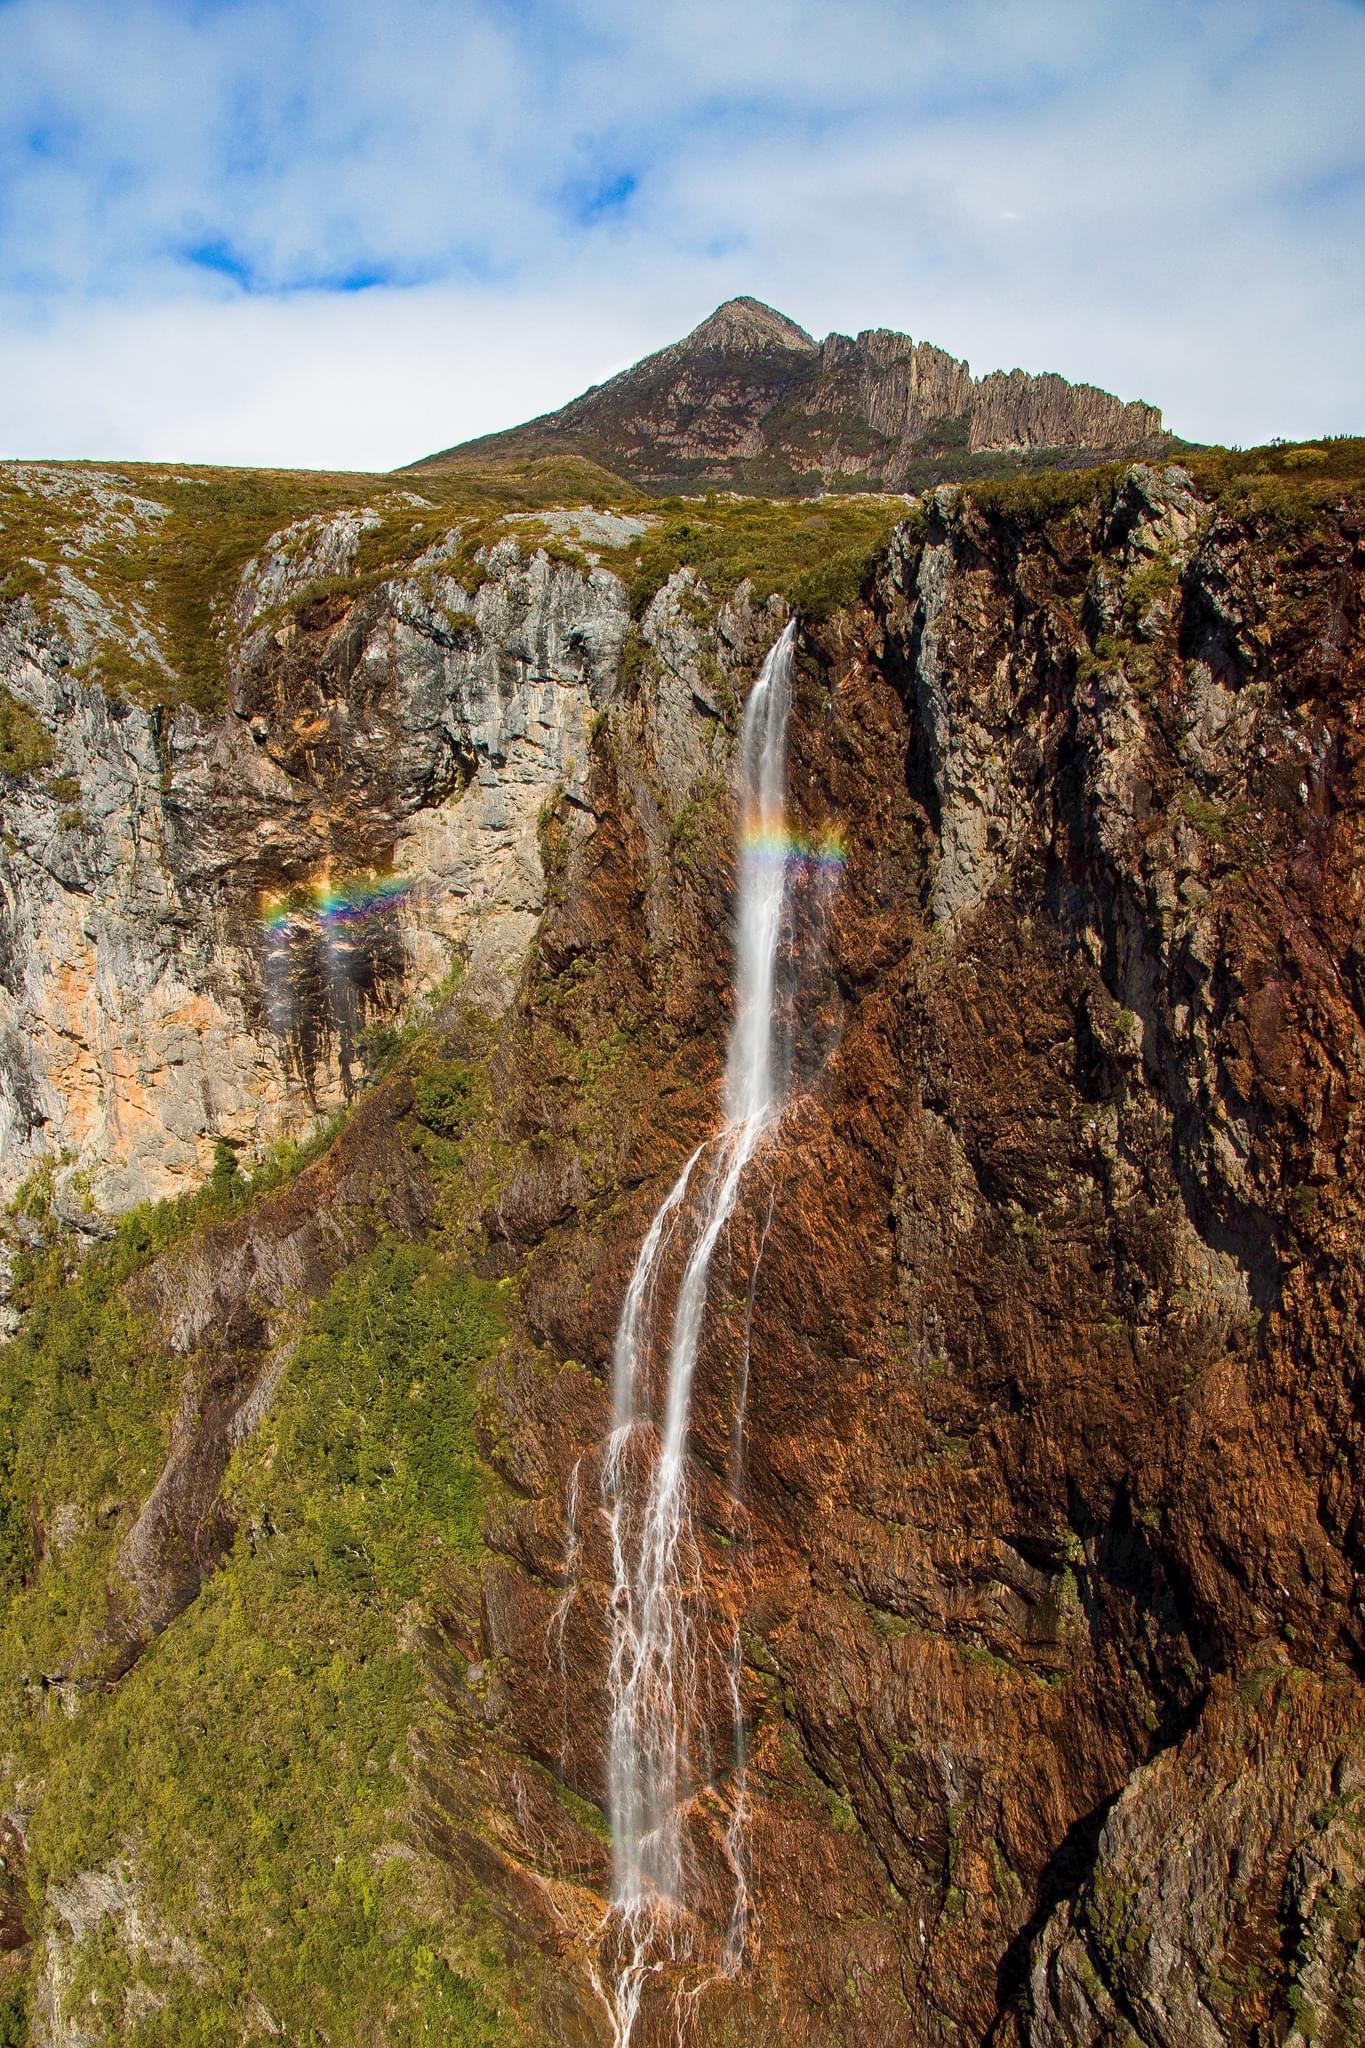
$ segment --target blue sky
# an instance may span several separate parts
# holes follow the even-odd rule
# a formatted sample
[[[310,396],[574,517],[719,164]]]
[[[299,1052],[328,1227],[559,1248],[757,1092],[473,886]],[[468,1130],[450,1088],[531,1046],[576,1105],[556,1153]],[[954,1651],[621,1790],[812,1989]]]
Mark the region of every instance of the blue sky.
[[[1239,441],[1365,428],[1365,9],[1355,0],[1030,0],[654,0],[127,0],[0,0],[0,452],[384,467],[546,408],[687,329],[732,292],[765,297],[814,331],[892,325],[990,367],[1052,368],[1161,405],[1177,431]]]

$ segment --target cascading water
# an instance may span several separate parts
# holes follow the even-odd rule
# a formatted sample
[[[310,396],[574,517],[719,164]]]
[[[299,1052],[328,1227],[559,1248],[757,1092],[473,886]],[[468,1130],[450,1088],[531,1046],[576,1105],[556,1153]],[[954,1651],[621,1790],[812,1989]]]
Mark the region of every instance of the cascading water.
[[[788,1063],[779,1020],[779,964],[790,867],[785,823],[786,743],[793,667],[794,621],[771,650],[744,709],[741,737],[742,854],[735,922],[734,1002],[721,1129],[692,1154],[651,1222],[627,1288],[614,1349],[614,1414],[601,1475],[613,1565],[608,1786],[613,1848],[613,2005],[617,2048],[628,2048],[647,1974],[686,1949],[684,1811],[706,1776],[695,1738],[699,1645],[691,1610],[699,1604],[700,1559],[691,1526],[687,1464],[691,1399],[714,1253],[735,1208],[745,1170],[780,1112]],[[722,1674],[734,1724],[734,1784],[725,1844],[736,1892],[724,1967],[735,1968],[743,1951],[750,1899],[743,1844],[745,1812],[744,1753],[736,1634]],[[679,1238],[689,1244],[668,1322],[658,1312],[671,1251]],[[650,1360],[666,1355],[666,1388],[661,1418],[649,1404],[646,1376]],[[742,1469],[742,1390],[732,1480]]]

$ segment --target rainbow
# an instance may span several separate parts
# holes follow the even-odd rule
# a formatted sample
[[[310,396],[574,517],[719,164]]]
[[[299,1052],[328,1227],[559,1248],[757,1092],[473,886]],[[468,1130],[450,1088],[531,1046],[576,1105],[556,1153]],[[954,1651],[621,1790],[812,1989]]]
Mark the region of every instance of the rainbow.
[[[782,866],[792,865],[810,870],[841,871],[846,864],[847,846],[842,834],[830,828],[818,835],[808,836],[786,831],[776,831],[760,825],[746,828],[741,837],[742,856],[763,865]]]
[[[411,880],[393,875],[383,876],[373,873],[344,879],[328,875],[284,893],[273,892],[262,895],[259,923],[267,933],[278,933],[292,924],[304,922],[330,929],[361,924],[401,902],[413,887]]]

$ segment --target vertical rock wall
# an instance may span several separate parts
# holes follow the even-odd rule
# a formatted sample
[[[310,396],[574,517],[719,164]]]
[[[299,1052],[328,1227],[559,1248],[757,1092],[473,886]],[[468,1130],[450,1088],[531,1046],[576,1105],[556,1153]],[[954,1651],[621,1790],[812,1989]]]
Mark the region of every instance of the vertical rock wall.
[[[446,567],[459,534],[363,599],[298,596],[351,567],[367,515],[348,512],[283,532],[244,574],[233,611],[237,650],[224,717],[146,711],[76,673],[79,647],[69,625],[43,623],[27,599],[0,615],[0,683],[50,737],[45,771],[8,781],[0,875],[0,1192],[10,1193],[36,1165],[56,1164],[59,1206],[76,1222],[197,1184],[220,1137],[251,1152],[345,1098],[364,1064],[355,1040],[365,1021],[392,1019],[462,959],[470,998],[496,1011],[506,1000],[544,901],[537,823],[547,800],[582,787],[593,711],[612,686],[628,615],[618,580],[499,545],[473,594]],[[319,917],[317,884],[340,894],[342,916]]]

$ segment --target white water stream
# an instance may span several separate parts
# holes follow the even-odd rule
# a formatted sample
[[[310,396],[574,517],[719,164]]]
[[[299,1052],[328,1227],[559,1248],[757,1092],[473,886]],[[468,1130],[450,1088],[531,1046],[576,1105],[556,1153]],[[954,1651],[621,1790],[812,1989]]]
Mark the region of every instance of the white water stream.
[[[741,730],[741,865],[735,915],[734,1011],[727,1057],[723,1124],[690,1157],[653,1219],[631,1275],[615,1340],[613,1426],[601,1472],[613,1559],[608,1786],[613,1851],[612,2000],[617,2048],[628,2048],[647,1975],[688,1947],[684,1825],[687,1807],[709,1776],[704,1732],[697,1729],[699,1643],[692,1613],[700,1604],[700,1560],[692,1529],[688,1480],[688,1443],[693,1379],[702,1337],[713,1256],[735,1208],[745,1171],[781,1109],[789,1064],[779,1024],[779,956],[787,905],[786,742],[793,669],[794,621],[772,648],[746,703]],[[734,1901],[724,1967],[734,1969],[743,1955],[750,1904],[745,1848],[744,1742],[737,1637],[722,1677],[733,1720],[733,1780],[724,1848],[734,1878]],[[662,1415],[649,1401],[647,1370],[655,1357],[667,1357]],[[675,1246],[689,1245],[669,1317],[665,1273]],[[732,1484],[742,1472],[742,1408],[748,1360],[742,1360]]]

